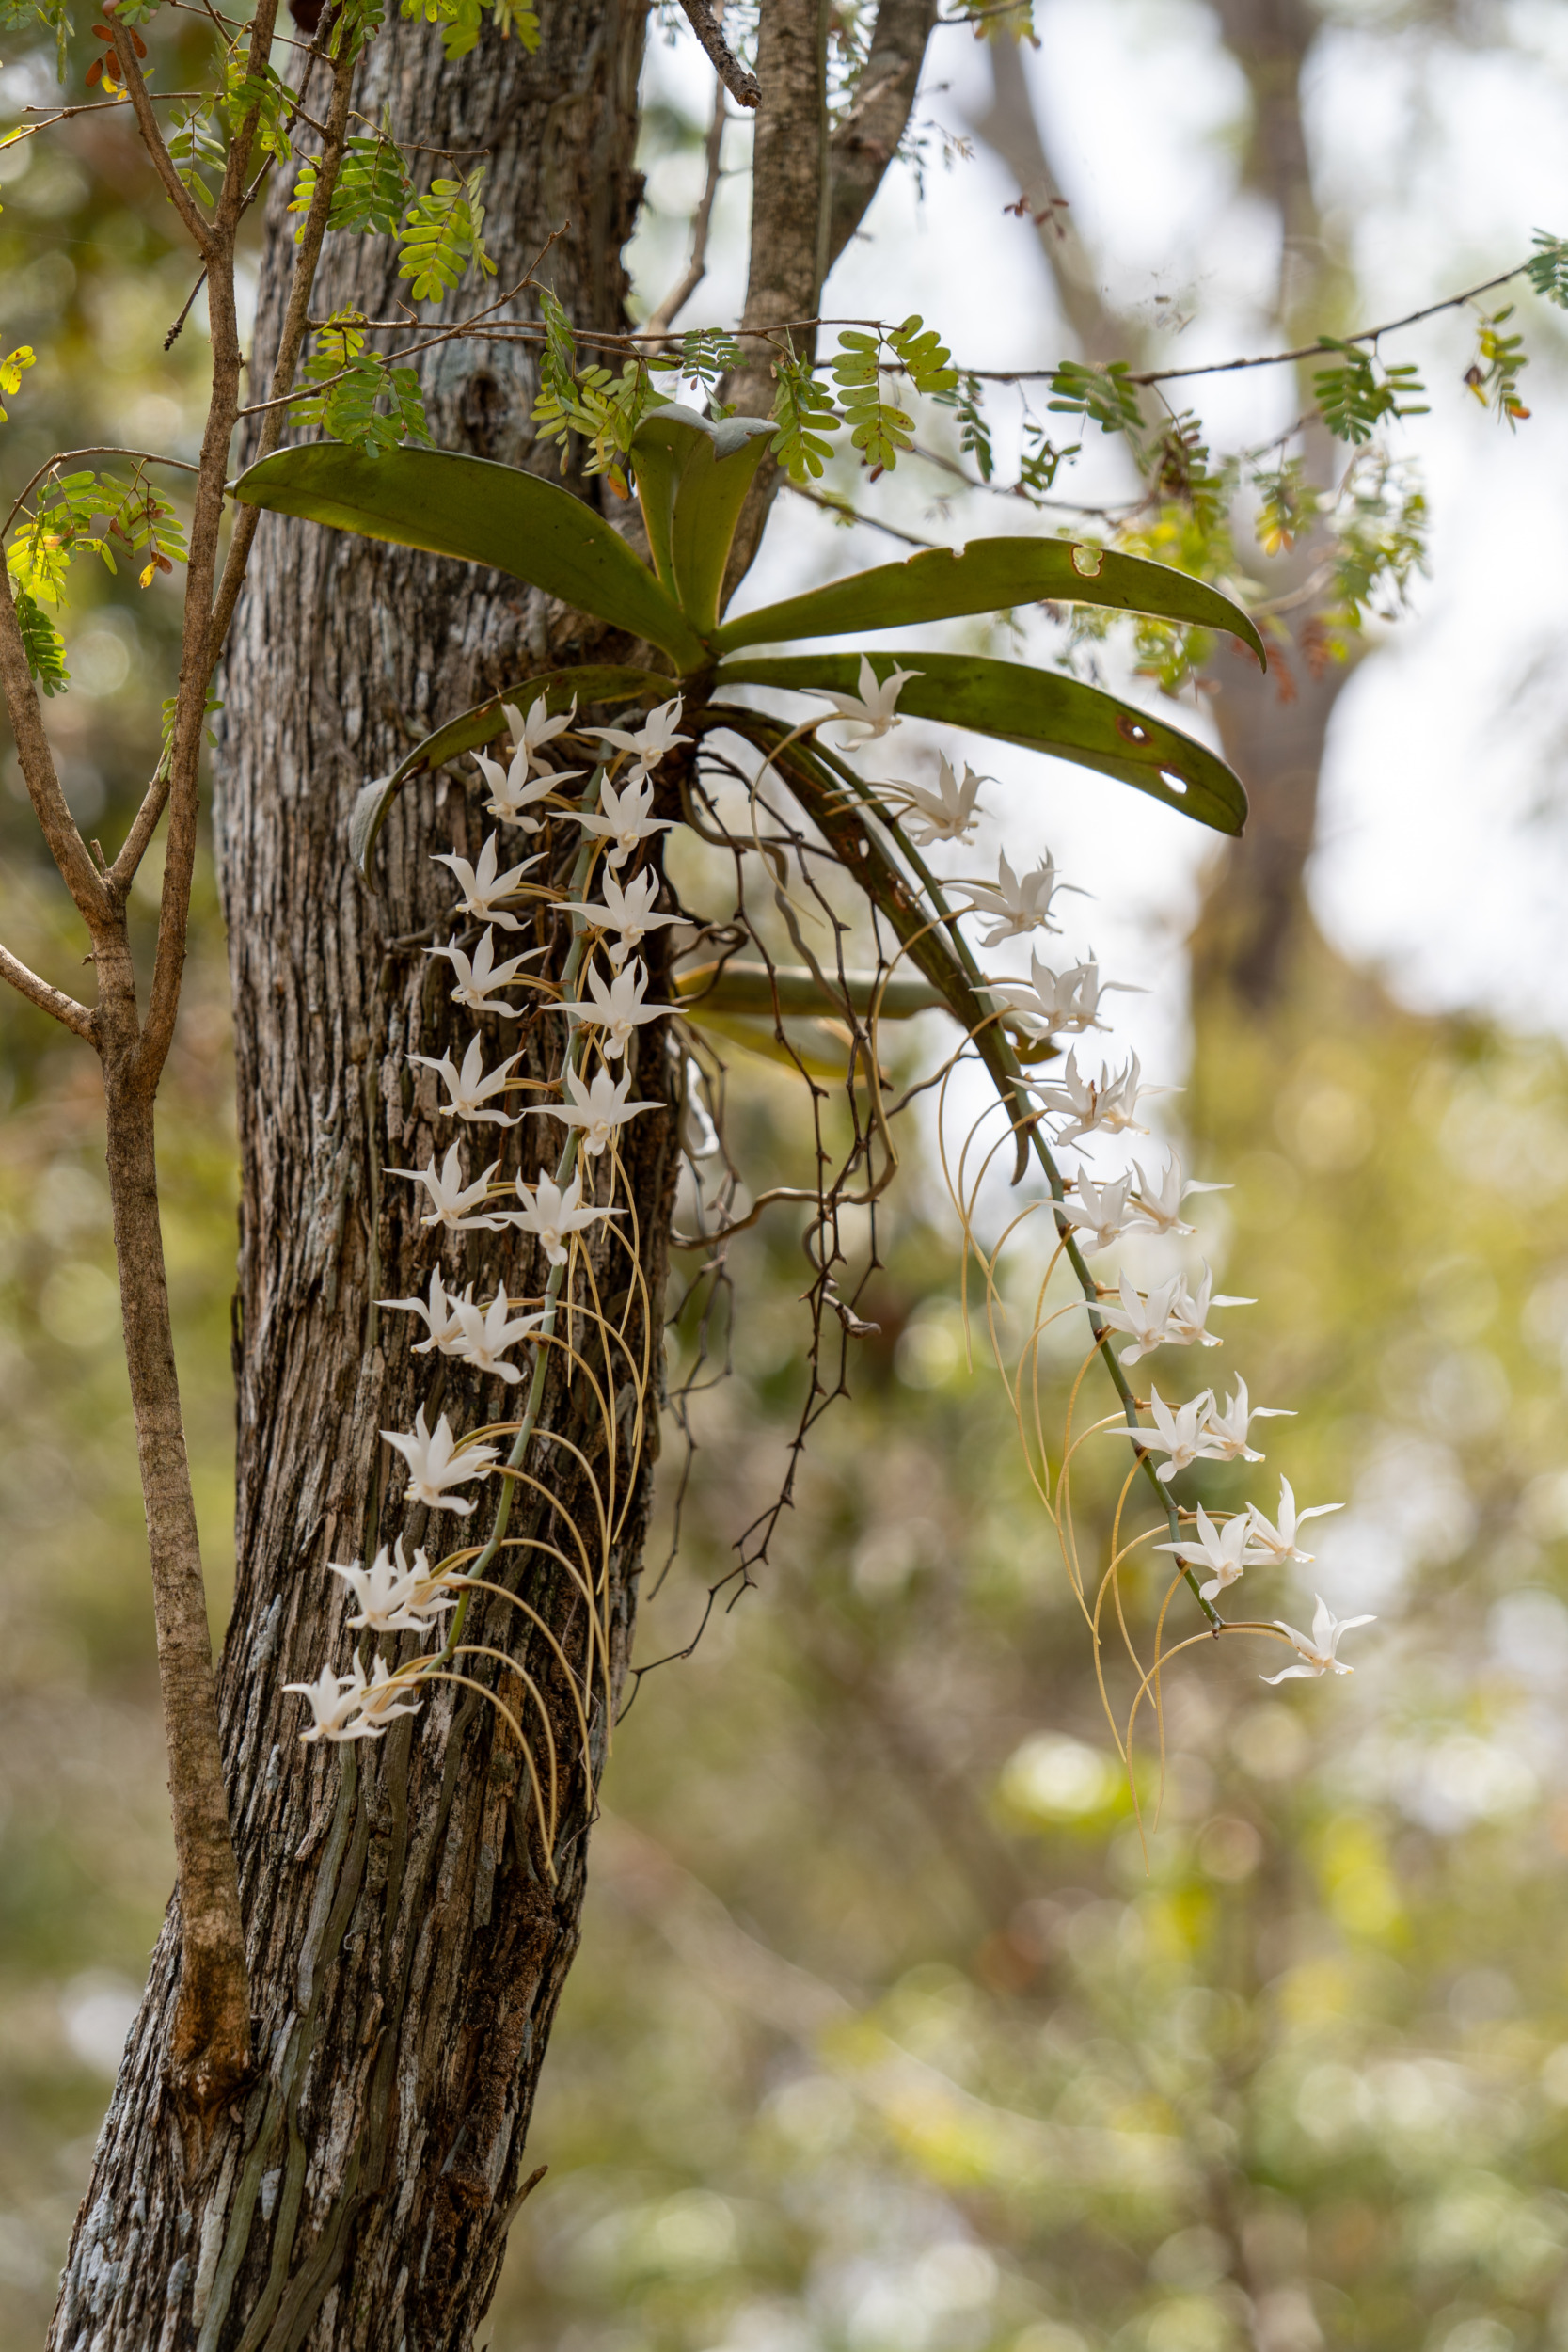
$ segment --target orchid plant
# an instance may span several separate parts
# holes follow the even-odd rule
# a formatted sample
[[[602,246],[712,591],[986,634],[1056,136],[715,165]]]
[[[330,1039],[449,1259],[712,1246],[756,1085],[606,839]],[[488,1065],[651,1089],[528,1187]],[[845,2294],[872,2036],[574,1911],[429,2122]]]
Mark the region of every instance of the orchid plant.
[[[1101,1284],[1088,1263],[1127,1234],[1191,1237],[1182,1203],[1216,1184],[1187,1179],[1179,1162],[1106,1178],[1085,1153],[1106,1136],[1144,1136],[1139,1057],[1096,1071],[1078,1053],[1116,990],[1093,959],[1053,969],[1035,946],[1067,884],[1049,856],[1031,870],[940,882],[926,853],[972,840],[986,779],[940,756],[934,784],[868,781],[851,761],[913,716],[955,724],[1096,769],[1225,834],[1241,831],[1245,794],[1221,758],[1163,720],[1072,677],[974,654],[926,651],[760,654],[754,649],[1051,601],[1228,629],[1264,660],[1254,624],[1216,588],[1150,562],[1061,539],[1003,538],[927,552],[728,619],[720,614],[733,537],[773,434],[767,421],[666,405],[643,418],[628,451],[651,561],[582,503],[535,474],[464,455],[412,448],[376,457],[326,442],[275,453],[240,478],[238,501],[503,570],[620,633],[637,660],[589,663],[520,681],[448,722],[357,797],[347,846],[369,887],[380,826],[405,786],[472,755],[494,826],[476,860],[438,851],[457,884],[450,937],[426,950],[452,967],[454,1003],[515,1021],[525,1009],[499,992],[527,990],[562,1033],[551,1099],[526,1106],[566,1130],[553,1171],[503,1173],[500,1152],[470,1181],[460,1144],[404,1177],[424,1187],[435,1237],[514,1229],[538,1243],[546,1275],[537,1297],[451,1295],[433,1265],[428,1296],[384,1302],[422,1321],[421,1352],[453,1355],[495,1380],[506,1417],[455,1435],[445,1419],[383,1434],[408,1464],[407,1502],[471,1520],[485,1483],[499,1481],[487,1534],[431,1564],[422,1551],[329,1566],[353,1590],[367,1647],[402,1630],[428,1645],[393,1669],[377,1654],[302,1686],[312,1741],[374,1739],[436,1678],[484,1687],[518,1736],[550,1852],[562,1779],[541,1694],[528,1687],[544,1738],[532,1744],[462,1634],[473,1593],[497,1592],[534,1614],[501,1558],[515,1485],[542,1486],[531,1460],[549,1349],[593,1378],[572,1333],[579,1316],[628,1354],[604,1306],[616,1248],[639,1279],[618,1137],[629,1122],[664,1107],[652,1091],[633,1099],[652,1024],[677,1032],[694,1235],[708,1260],[775,1200],[811,1203],[815,1369],[827,1312],[851,1336],[863,1327],[840,1288],[842,1211],[874,1207],[897,1168],[877,1038],[880,1020],[941,1007],[961,1038],[937,1073],[943,1113],[958,1063],[981,1063],[994,1100],[944,1163],[1037,1487],[1099,1645],[1108,1601],[1127,1632],[1117,1577],[1132,1551],[1162,1532],[1176,1566],[1147,1667],[1127,1635],[1137,1682],[1125,1730],[1112,1726],[1125,1756],[1144,1698],[1158,1708],[1167,1612],[1184,1583],[1203,1617],[1196,1641],[1242,1630],[1290,1644],[1288,1677],[1347,1671],[1323,1605],[1310,1641],[1281,1621],[1226,1619],[1215,1604],[1248,1570],[1310,1561],[1295,1540],[1305,1518],[1284,1481],[1276,1524],[1253,1503],[1227,1517],[1180,1502],[1175,1485],[1199,1462],[1260,1461],[1251,1428],[1281,1408],[1252,1405],[1244,1379],[1172,1403],[1128,1374],[1158,1350],[1220,1344],[1210,1317],[1243,1303],[1180,1269],[1148,1289]],[[821,1096],[821,1069],[784,1023],[806,1015],[838,1037],[853,1141],[814,1193],[779,1185],[736,1213],[736,1169],[707,1186],[701,1165],[719,1154],[713,1038],[770,1023],[772,1045]],[[675,903],[661,865],[664,837],[686,827],[766,873],[800,966],[781,967],[746,914],[719,961],[694,967],[677,944],[671,1002],[652,998],[643,942],[673,926],[708,939],[716,928]],[[1117,1392],[1112,1428],[1135,1449],[1117,1506],[1110,1562],[1090,1593],[1072,1519],[1073,1413],[1085,1372],[1098,1357]],[[1003,1147],[1037,1185],[1003,1240],[1043,1213],[1052,1244],[1022,1353],[1007,1372],[998,1259],[976,1236],[980,1187]],[[442,1080],[445,1115],[467,1126],[514,1130],[515,1053],[488,1067],[478,1033],[460,1062],[415,1056]],[[1038,1421],[1038,1349],[1049,1326],[1074,1309],[1087,1313],[1089,1348],[1054,1465]],[[605,1559],[619,1524],[614,1492],[602,1491],[594,1529],[575,1530],[591,1648],[575,1684],[590,1708],[609,1671]],[[826,865],[859,886],[878,948],[873,974],[845,968],[846,933],[816,878]],[[1029,940],[1028,982],[983,971],[968,926],[985,948]],[[735,694],[782,689],[816,706],[790,724]],[[1125,1543],[1121,1521],[1140,1477],[1161,1516]],[[800,928],[827,913],[837,946],[825,963]],[[745,822],[727,824],[718,803],[726,781],[745,787]],[[649,1408],[650,1365],[631,1365],[637,1415]],[[544,944],[509,953],[526,920],[547,925]],[[1073,1305],[1046,1304],[1059,1266],[1068,1270]],[[635,723],[588,724],[581,712],[621,707]],[[593,1777],[581,1708],[581,1770]]]

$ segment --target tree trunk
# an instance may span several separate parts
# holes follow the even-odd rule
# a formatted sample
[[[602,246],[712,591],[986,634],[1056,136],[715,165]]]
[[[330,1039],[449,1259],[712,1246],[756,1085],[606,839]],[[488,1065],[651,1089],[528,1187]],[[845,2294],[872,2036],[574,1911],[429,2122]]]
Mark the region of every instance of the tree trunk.
[[[450,1005],[447,968],[420,952],[452,898],[433,850],[476,851],[487,824],[460,781],[411,787],[382,836],[374,899],[351,873],[344,827],[355,791],[440,719],[565,650],[575,623],[499,577],[269,517],[261,522],[228,666],[218,835],[235,993],[243,1184],[236,1347],[240,1412],[237,1592],[221,1671],[227,1764],[252,1977],[257,2075],[246,2096],[183,2138],[163,2079],[177,1989],[178,1919],[166,1923],[79,2218],[51,2342],[61,2352],[443,2351],[467,2345],[491,2296],[523,2181],[526,2126],[552,2015],[578,1939],[591,1792],[578,1760],[578,1693],[560,1653],[582,1675],[595,1775],[629,1644],[656,1430],[659,1310],[676,1148],[669,1111],[635,1122],[624,1161],[637,1234],[593,1246],[599,1301],[630,1355],[577,1327],[576,1345],[611,1401],[608,1427],[588,1378],[549,1375],[531,1467],[552,1491],[516,1488],[510,1546],[496,1565],[539,1616],[479,1596],[465,1635],[527,1668],[549,1723],[526,1717],[546,1794],[549,1739],[560,1762],[560,1814],[551,1842],[513,1738],[484,1697],[447,1682],[378,1743],[301,1748],[302,1703],[282,1689],[352,1655],[344,1586],[326,1571],[402,1534],[438,1556],[489,1521],[499,1482],[485,1485],[473,1520],[425,1530],[379,1431],[445,1411],[458,1431],[506,1417],[516,1395],[451,1359],[411,1355],[419,1326],[376,1302],[423,1292],[436,1262],[450,1286],[538,1294],[546,1268],[530,1243],[423,1230],[421,1192],[394,1173],[443,1153],[454,1132],[405,1055],[460,1050],[476,1019]],[[537,56],[488,32],[476,56],[446,66],[435,29],[393,21],[372,49],[356,105],[429,148],[491,151],[486,230],[505,288],[561,230],[540,273],[584,326],[623,325],[620,249],[632,223],[641,0],[551,0]],[[434,438],[515,463],[531,452],[531,369],[517,348],[463,342],[425,362]],[[387,242],[329,238],[314,306],[388,314],[399,293]],[[528,1075],[556,1077],[562,1024],[548,1012],[509,1025],[484,1015],[487,1063],[522,1045]],[[281,185],[272,199],[256,346],[263,363],[277,333],[293,240]],[[531,1118],[465,1158],[469,1178],[499,1150],[506,1173],[554,1156],[559,1129]],[[666,1044],[657,1026],[641,1031],[633,1093],[668,1100]],[[515,1707],[521,1681],[494,1661],[466,1660]],[[628,1359],[649,1364],[646,1420],[637,1416]],[[611,1534],[601,1547],[590,1478],[610,1498]],[[583,1587],[591,1570],[602,1633],[592,1632]]]

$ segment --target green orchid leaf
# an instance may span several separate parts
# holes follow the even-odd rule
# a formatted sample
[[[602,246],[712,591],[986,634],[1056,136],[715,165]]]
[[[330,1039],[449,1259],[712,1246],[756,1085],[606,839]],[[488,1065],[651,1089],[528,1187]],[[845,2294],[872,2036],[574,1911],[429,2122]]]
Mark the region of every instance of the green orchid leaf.
[[[1071,541],[1011,537],[974,540],[963,549],[933,548],[898,563],[877,567],[725,622],[712,636],[719,652],[810,636],[833,636],[1013,608],[1041,601],[1086,603],[1230,632],[1243,640],[1266,668],[1264,643],[1245,612],[1218,590],[1172,567]]]
[[[908,649],[895,653],[879,651],[873,665],[884,676],[895,663],[910,673],[897,697],[900,715],[940,721],[1040,751],[1112,775],[1217,832],[1239,835],[1247,815],[1243,786],[1223,760],[1191,737],[1099,690],[1055,673],[977,656],[948,655]],[[719,669],[716,686],[751,685],[856,694],[860,685],[860,656],[823,653],[791,658],[730,660]]]
[[[614,705],[642,698],[652,701],[666,698],[671,680],[633,667],[585,666],[553,671],[501,690],[483,703],[469,708],[416,744],[388,777],[372,780],[361,788],[351,810],[348,831],[351,858],[363,882],[370,885],[370,857],[379,832],[404,786],[418,773],[433,771],[500,737],[508,728],[503,703],[525,710],[543,696],[552,716],[567,710],[575,698],[580,707]]]
[[[737,1016],[845,1018],[846,1001],[834,989],[824,991],[814,974],[804,967],[774,967],[734,961],[684,968],[673,975],[673,990],[684,1012],[700,1020],[708,1012]],[[879,1019],[905,1019],[928,1009],[951,1009],[946,996],[932,983],[914,973],[895,974],[883,981],[872,973],[851,971],[845,975],[848,1007],[863,1016],[876,1006]]]
[[[768,420],[748,417],[710,420],[675,403],[650,411],[641,421],[631,445],[656,570],[693,628],[705,636],[717,626],[720,595],[740,509],[772,438],[773,427]]]
[[[657,645],[685,671],[703,666],[705,649],[665,590],[601,516],[560,486],[516,468],[450,452],[405,448],[372,457],[329,442],[279,451],[242,474],[230,492],[240,501],[502,571]]]

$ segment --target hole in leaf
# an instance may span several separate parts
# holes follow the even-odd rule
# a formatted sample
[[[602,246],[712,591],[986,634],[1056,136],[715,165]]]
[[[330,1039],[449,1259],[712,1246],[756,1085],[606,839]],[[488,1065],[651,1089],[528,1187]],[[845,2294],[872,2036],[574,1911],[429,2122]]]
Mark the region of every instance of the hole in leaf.
[[[1189,788],[1186,780],[1171,769],[1162,768],[1159,771],[1161,779],[1172,790],[1180,795],[1185,795]]]
[[[1074,545],[1071,557],[1073,567],[1082,578],[1092,579],[1098,577],[1102,567],[1103,550],[1093,546]]]
[[[1153,740],[1151,730],[1128,713],[1117,713],[1116,723],[1117,730],[1128,742],[1135,746],[1145,746]]]

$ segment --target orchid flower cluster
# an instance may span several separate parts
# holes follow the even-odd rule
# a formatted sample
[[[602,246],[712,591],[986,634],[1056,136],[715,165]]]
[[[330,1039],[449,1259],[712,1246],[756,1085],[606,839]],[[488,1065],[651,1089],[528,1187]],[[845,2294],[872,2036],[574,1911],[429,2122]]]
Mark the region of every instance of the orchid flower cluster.
[[[1253,1405],[1240,1375],[1223,1401],[1212,1386],[1175,1405],[1149,1380],[1148,1398],[1134,1398],[1125,1374],[1159,1349],[1223,1344],[1209,1324],[1216,1311],[1257,1302],[1215,1292],[1207,1261],[1196,1279],[1180,1268],[1144,1291],[1125,1270],[1114,1289],[1096,1281],[1086,1263],[1126,1236],[1194,1237],[1196,1229],[1181,1214],[1188,1199],[1227,1186],[1188,1178],[1173,1151],[1162,1166],[1138,1159],[1115,1178],[1097,1173],[1083,1151],[1092,1137],[1146,1135],[1141,1106],[1164,1089],[1145,1082],[1135,1052],[1118,1067],[1093,1068],[1073,1041],[1053,1075],[1017,1074],[1014,1130],[1033,1135],[1051,1183],[1057,1243],[1051,1267],[1065,1254],[1079,1275],[1097,1351],[1113,1362],[1125,1410],[1109,1424],[1138,1450],[1123,1496],[1146,1463],[1164,1494],[1171,1540],[1155,1548],[1173,1556],[1217,1632],[1226,1629],[1212,1604],[1249,1569],[1312,1565],[1298,1537],[1305,1523],[1341,1505],[1298,1506],[1287,1478],[1273,1518],[1253,1502],[1227,1518],[1181,1508],[1170,1498],[1173,1481],[1199,1461],[1259,1463],[1253,1424],[1281,1415],[1281,1408]],[[1043,960],[1037,935],[1060,933],[1055,900],[1069,890],[1049,854],[1022,874],[1003,854],[994,877],[956,879],[942,887],[980,925],[986,951],[1014,939],[1030,941],[1029,980],[982,974],[978,993],[1035,1057],[1105,1028],[1104,1000],[1128,985],[1101,978],[1097,959],[1056,965]],[[980,818],[983,778],[939,756],[934,787],[901,781],[877,787],[878,801],[916,848],[970,844]],[[1374,1621],[1364,1614],[1338,1620],[1320,1597],[1310,1635],[1278,1619],[1240,1629],[1284,1638],[1295,1659],[1269,1682],[1352,1671],[1337,1653],[1344,1632]],[[898,724],[897,693],[913,672],[895,670],[880,684],[863,661],[859,695],[832,695],[840,722],[862,744],[879,739]],[[1057,1509],[1066,1502],[1070,1444],[1057,1486]],[[955,1199],[967,1232],[974,1194]],[[994,1295],[995,1256],[985,1261],[989,1294]],[[1112,1333],[1132,1343],[1115,1353]],[[1097,1637],[1103,1583],[1093,1615]],[[1119,1552],[1106,1579],[1114,1585]]]
[[[456,1359],[509,1393],[531,1382],[521,1420],[457,1436],[443,1410],[433,1426],[421,1403],[410,1429],[381,1432],[407,1468],[404,1505],[467,1520],[477,1508],[473,1487],[520,1465],[537,1411],[546,1352],[578,1239],[624,1216],[597,1182],[628,1122],[663,1104],[632,1097],[628,1050],[639,1030],[673,1009],[648,997],[648,972],[637,951],[648,935],[678,918],[656,910],[660,880],[653,868],[630,871],[646,844],[674,821],[652,816],[654,771],[684,737],[678,695],[654,710],[640,728],[576,728],[606,745],[595,769],[558,768],[544,755],[575,725],[577,707],[551,717],[542,696],[524,710],[504,705],[514,752],[508,763],[476,753],[493,827],[474,861],[453,851],[436,856],[456,882],[452,937],[426,951],[451,967],[451,1001],[470,1012],[514,1022],[526,1009],[507,991],[555,992],[529,971],[545,948],[513,949],[525,898],[552,903],[573,919],[574,937],[555,1010],[564,1018],[567,1046],[549,1099],[514,1109],[522,1051],[486,1066],[484,1037],[473,1035],[460,1058],[410,1054],[407,1061],[440,1081],[437,1120],[454,1122],[459,1135],[421,1168],[388,1170],[421,1188],[420,1224],[437,1236],[517,1232],[537,1243],[549,1271],[539,1300],[515,1300],[498,1279],[487,1296],[451,1289],[437,1263],[423,1295],[380,1301],[422,1327],[413,1353]],[[370,1565],[328,1563],[357,1606],[347,1626],[377,1645],[402,1633],[439,1645],[391,1667],[378,1646],[369,1672],[357,1653],[344,1675],[325,1664],[316,1682],[286,1685],[306,1699],[312,1720],[302,1740],[343,1743],[380,1738],[394,1720],[419,1712],[420,1688],[431,1679],[467,1680],[451,1665],[465,1655],[457,1635],[471,1589],[504,1590],[482,1577],[500,1541],[511,1494],[507,1481],[490,1542],[433,1564],[422,1548],[407,1558],[402,1534]],[[499,1152],[473,1173],[461,1129],[511,1130],[538,1116],[566,1130],[555,1173],[501,1180]],[[544,851],[513,858],[502,829],[531,837],[553,817],[581,828],[582,845],[565,898],[529,879]],[[515,1718],[500,1707],[517,1731],[539,1796],[538,1772]],[[575,802],[562,789],[592,772],[592,782]],[[496,1437],[510,1430],[515,1440],[505,1465]]]

